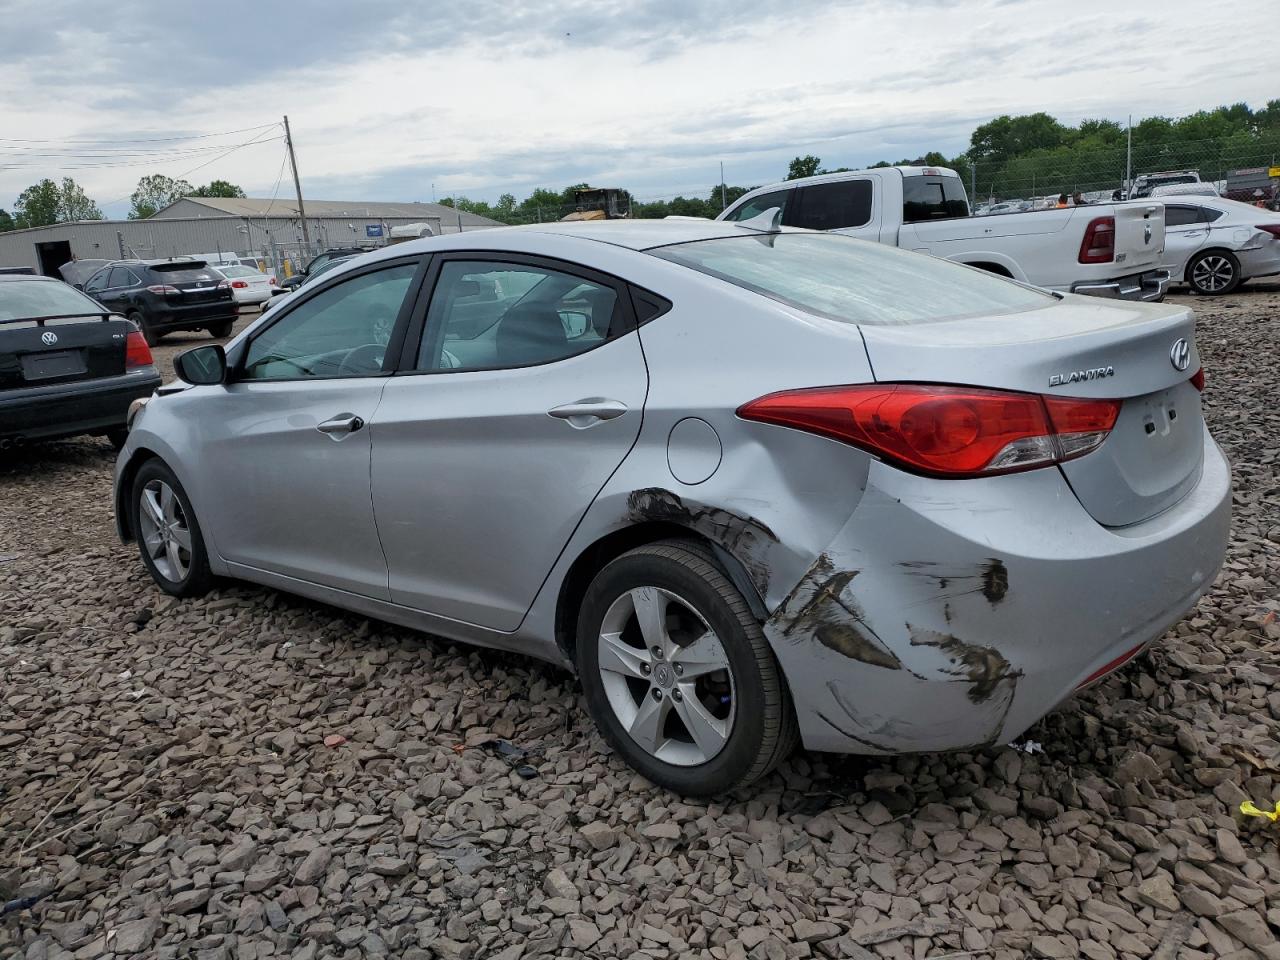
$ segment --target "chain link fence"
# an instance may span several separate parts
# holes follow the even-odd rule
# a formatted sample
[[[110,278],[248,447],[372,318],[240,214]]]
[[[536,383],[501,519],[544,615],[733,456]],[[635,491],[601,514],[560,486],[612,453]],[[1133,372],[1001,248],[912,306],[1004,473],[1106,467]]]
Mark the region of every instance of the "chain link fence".
[[[1056,200],[1059,195],[1080,192],[1086,200],[1095,201],[1126,198],[1130,192],[1130,181],[1153,173],[1173,171],[1195,172],[1201,181],[1212,184],[1223,197],[1275,207],[1280,197],[1280,133],[1257,136],[1237,136],[1215,140],[1146,144],[1133,140],[1131,153],[1125,144],[1101,149],[1055,150],[1040,156],[1017,158],[998,164],[979,160],[968,170],[971,199],[975,207],[999,202]]]

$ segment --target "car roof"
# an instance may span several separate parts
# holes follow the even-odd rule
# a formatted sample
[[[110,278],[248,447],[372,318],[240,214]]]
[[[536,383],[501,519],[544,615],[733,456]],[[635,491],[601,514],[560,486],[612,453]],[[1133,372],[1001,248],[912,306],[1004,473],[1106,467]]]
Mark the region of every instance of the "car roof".
[[[675,244],[720,238],[749,236],[754,232],[733,222],[680,218],[655,220],[633,220],[629,219],[561,222],[507,228],[503,230],[577,237],[642,251]],[[423,238],[416,243],[429,244],[433,238]],[[808,232],[784,228],[782,232]]]

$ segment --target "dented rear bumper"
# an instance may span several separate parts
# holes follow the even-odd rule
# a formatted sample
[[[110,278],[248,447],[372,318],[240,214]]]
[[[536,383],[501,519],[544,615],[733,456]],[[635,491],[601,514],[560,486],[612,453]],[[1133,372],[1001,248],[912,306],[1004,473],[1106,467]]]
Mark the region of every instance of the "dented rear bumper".
[[[879,463],[872,464],[865,493],[842,530],[766,622],[765,630],[781,662],[796,704],[803,741],[808,749],[867,754],[962,749],[1009,741],[1065,699],[1102,667],[1165,634],[1212,584],[1223,562],[1230,518],[1230,471],[1221,452],[1206,432],[1201,480],[1182,500],[1156,517],[1125,528],[1103,528],[1085,511],[1058,470],[1048,469],[1008,476],[947,482],[912,476]]]

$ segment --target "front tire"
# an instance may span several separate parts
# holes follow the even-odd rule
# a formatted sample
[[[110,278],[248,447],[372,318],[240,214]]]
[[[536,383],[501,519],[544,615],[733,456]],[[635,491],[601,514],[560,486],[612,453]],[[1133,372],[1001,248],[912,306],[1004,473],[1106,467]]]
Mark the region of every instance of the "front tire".
[[[605,738],[632,767],[654,782],[685,796],[718,795],[763,777],[791,752],[798,738],[794,710],[778,662],[746,602],[706,549],[694,542],[666,541],[634,549],[609,563],[589,585],[580,612],[577,642],[577,661],[589,711]]]
[[[1198,254],[1190,260],[1186,269],[1186,279],[1193,291],[1203,296],[1214,296],[1228,294],[1235,290],[1241,282],[1241,269],[1238,259],[1230,252],[1223,250],[1208,250]]]
[[[214,584],[200,527],[185,491],[172,471],[161,460],[153,459],[144,463],[135,476],[131,498],[131,521],[143,563],[159,587],[167,593],[180,597],[196,597],[207,593]]]

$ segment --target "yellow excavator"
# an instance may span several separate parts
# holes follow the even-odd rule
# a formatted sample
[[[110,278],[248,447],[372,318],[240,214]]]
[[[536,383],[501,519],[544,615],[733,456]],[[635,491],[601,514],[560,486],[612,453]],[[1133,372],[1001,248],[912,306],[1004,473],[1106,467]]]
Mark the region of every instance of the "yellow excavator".
[[[626,190],[615,188],[585,188],[574,191],[574,205],[576,209],[562,218],[562,222],[575,221],[619,219],[631,218],[630,195]]]

